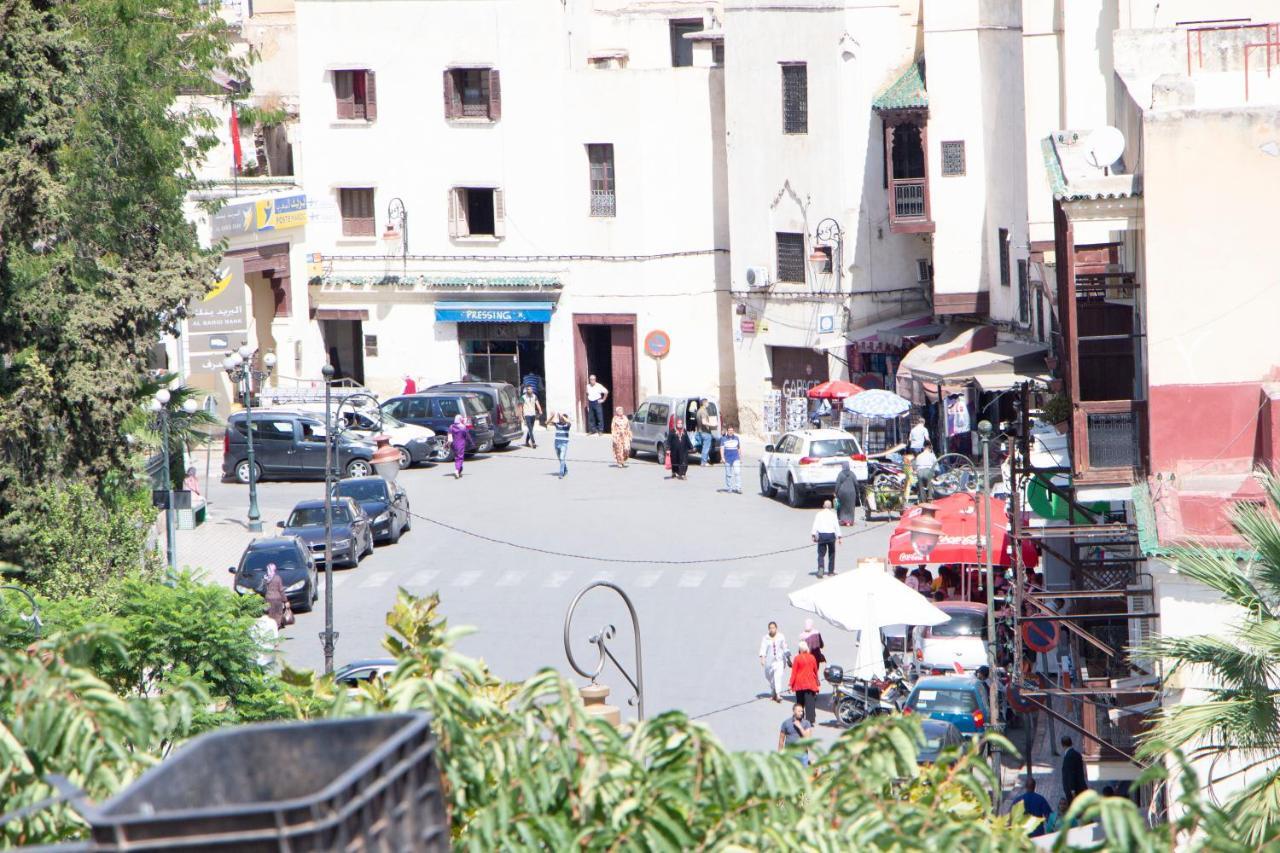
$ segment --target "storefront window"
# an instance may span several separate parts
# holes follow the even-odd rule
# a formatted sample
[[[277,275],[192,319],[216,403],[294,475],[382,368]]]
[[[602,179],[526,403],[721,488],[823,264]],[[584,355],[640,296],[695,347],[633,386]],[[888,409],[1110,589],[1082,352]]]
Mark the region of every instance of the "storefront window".
[[[474,381],[505,382],[517,387],[521,385],[522,378],[533,372],[545,381],[544,340],[544,324],[522,323],[468,323],[459,325],[462,378]]]

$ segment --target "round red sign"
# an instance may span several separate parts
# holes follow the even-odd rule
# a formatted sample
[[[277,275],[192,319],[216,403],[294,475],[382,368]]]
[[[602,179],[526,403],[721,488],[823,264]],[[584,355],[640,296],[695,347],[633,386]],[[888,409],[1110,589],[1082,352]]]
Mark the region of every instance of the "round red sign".
[[[659,330],[655,330],[648,333],[645,338],[643,346],[646,353],[650,356],[656,359],[663,358],[669,352],[671,344],[670,337],[666,332]]]

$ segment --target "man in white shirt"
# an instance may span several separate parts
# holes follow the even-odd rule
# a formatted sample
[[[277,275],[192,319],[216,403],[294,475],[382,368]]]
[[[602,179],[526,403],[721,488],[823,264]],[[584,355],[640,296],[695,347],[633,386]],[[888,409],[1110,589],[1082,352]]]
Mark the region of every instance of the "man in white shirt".
[[[603,406],[609,395],[609,390],[597,381],[595,374],[589,376],[586,388],[586,396],[588,404],[587,433],[592,434],[604,432],[604,411]]]
[[[916,456],[913,464],[918,484],[917,493],[918,499],[923,502],[932,499],[931,482],[937,459],[930,442],[926,440],[920,453]]]
[[[818,555],[817,574],[820,578],[824,573],[824,552],[827,556],[825,573],[830,576],[835,574],[835,559],[836,547],[839,540],[839,521],[837,513],[833,509],[832,501],[826,500],[823,504],[823,508],[815,516],[811,531],[812,540],[817,544]]]
[[[924,422],[923,418],[917,418],[909,434],[909,446],[912,452],[918,455],[929,441],[929,434]]]
[[[773,701],[779,702],[783,689],[786,662],[786,658],[789,653],[785,636],[779,632],[777,622],[769,622],[766,636],[762,640],[759,651],[759,658],[770,687]]]

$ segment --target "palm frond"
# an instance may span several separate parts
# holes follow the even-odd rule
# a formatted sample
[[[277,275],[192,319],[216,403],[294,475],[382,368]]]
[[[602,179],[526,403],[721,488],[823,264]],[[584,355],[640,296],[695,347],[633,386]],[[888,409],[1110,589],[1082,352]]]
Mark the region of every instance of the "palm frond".
[[[1169,558],[1179,574],[1192,579],[1220,593],[1230,602],[1251,613],[1265,613],[1269,618],[1273,616],[1268,602],[1237,563],[1233,555],[1224,551],[1197,544],[1175,549]]]

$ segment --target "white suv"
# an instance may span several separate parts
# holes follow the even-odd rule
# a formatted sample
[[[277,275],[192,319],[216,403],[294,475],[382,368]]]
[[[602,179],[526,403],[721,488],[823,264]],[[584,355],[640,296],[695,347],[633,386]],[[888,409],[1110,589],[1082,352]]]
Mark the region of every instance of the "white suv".
[[[799,507],[811,496],[831,497],[834,493],[836,480],[845,462],[849,463],[852,471],[862,483],[868,479],[867,458],[855,436],[845,431],[836,429],[811,429],[786,433],[773,445],[767,445],[760,466],[760,492],[767,497],[772,497],[778,489],[783,489],[790,507]]]

